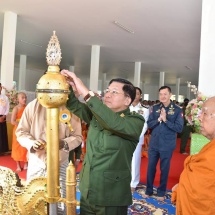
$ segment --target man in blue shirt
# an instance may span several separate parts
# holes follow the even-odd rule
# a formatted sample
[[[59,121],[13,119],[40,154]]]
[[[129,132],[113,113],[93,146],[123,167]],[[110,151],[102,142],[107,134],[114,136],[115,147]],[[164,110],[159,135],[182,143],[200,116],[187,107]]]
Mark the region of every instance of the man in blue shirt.
[[[171,88],[167,86],[162,86],[159,90],[159,96],[160,104],[154,105],[149,116],[148,122],[148,126],[152,131],[150,141],[149,143],[148,156],[147,185],[145,197],[147,197],[153,194],[153,184],[156,172],[156,167],[159,160],[160,160],[160,169],[161,173],[160,178],[160,184],[157,189],[157,199],[163,202],[166,189],[167,183],[170,166],[170,162],[172,155],[173,151],[176,147],[176,143],[177,133],[180,133],[182,131],[184,123],[183,112],[181,108],[170,100],[172,94],[171,92]]]

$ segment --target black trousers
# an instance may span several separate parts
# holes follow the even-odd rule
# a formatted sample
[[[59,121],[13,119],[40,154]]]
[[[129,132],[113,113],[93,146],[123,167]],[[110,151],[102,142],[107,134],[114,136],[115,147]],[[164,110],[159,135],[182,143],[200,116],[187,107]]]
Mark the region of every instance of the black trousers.
[[[1,123],[0,124],[0,153],[7,152],[8,150],[8,143],[7,128],[6,121]],[[1,114],[0,116],[2,116]]]

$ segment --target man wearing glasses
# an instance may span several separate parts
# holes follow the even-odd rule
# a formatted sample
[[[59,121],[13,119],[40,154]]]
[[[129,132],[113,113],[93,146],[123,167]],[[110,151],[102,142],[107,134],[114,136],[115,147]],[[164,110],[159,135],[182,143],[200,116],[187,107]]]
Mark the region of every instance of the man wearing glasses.
[[[70,79],[69,84],[83,96],[86,104],[79,102],[75,97],[72,88],[67,105],[68,109],[90,125],[87,140],[87,148],[85,157],[80,175],[80,188],[81,194],[80,215],[87,215],[92,214],[97,215],[101,214],[108,215],[127,215],[127,207],[132,204],[132,197],[130,188],[131,174],[131,164],[132,156],[138,142],[144,124],[144,120],[141,115],[130,112],[129,107],[135,98],[136,90],[130,82],[124,79],[115,79],[111,80],[104,96],[103,103],[97,98],[93,92],[89,90],[75,74],[64,69],[61,73]]]

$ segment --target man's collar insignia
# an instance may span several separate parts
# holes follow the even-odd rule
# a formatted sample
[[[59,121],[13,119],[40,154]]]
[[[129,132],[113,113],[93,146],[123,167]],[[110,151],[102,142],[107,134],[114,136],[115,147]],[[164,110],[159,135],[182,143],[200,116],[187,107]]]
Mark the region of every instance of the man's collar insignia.
[[[124,117],[125,116],[123,112],[122,114],[121,112],[120,117]]]
[[[159,109],[155,112],[158,113],[162,112],[161,111],[161,109]]]

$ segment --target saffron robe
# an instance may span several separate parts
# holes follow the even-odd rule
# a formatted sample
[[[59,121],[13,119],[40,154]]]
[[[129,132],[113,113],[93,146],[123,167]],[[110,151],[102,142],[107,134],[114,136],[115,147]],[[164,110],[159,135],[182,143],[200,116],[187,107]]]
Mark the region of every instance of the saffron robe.
[[[184,163],[184,169],[180,177],[179,183],[174,195],[176,194],[176,215],[215,215],[215,138],[212,141],[205,145],[199,153],[191,156],[187,157]]]
[[[21,146],[19,142],[17,140],[15,133],[16,130],[18,125],[14,125],[13,130],[12,148],[12,150],[11,157],[16,161],[22,161],[27,162],[27,150],[26,148]],[[26,106],[22,107],[17,113],[16,116],[16,120],[18,123]]]

